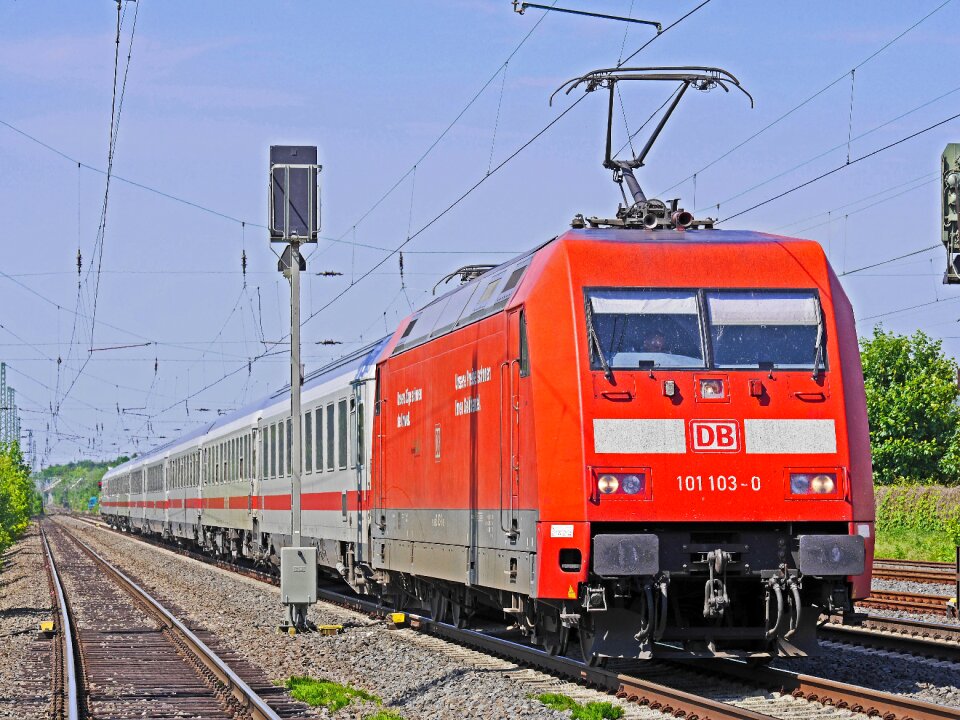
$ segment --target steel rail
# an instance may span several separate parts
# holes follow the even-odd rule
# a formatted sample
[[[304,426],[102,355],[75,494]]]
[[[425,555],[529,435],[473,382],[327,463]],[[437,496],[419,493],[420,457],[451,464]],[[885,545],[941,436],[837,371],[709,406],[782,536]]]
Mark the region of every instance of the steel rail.
[[[198,659],[226,686],[228,690],[243,706],[255,720],[281,720],[280,716],[241,678],[223,660],[176,617],[146,591],[80,539],[74,536],[61,523],[60,528],[90,557],[132,595],[144,603],[184,640]]]
[[[831,616],[825,623],[818,626],[818,637],[825,640],[946,660],[960,663],[960,624],[940,624],[878,616],[857,617],[852,622],[839,616]]]
[[[50,575],[53,582],[60,618],[60,628],[59,635],[63,646],[67,693],[66,720],[80,720],[78,686],[76,674],[76,660],[74,650],[74,642],[73,629],[68,610],[62,585],[45,531],[40,526],[40,534],[49,565]]]
[[[918,565],[902,566],[875,563],[873,567],[873,578],[949,585],[954,583],[956,579],[956,573],[954,569],[942,569]]]
[[[855,601],[856,605],[870,608],[900,610],[917,613],[948,614],[947,602],[951,599],[947,596],[893,591],[872,591],[866,599]]]
[[[897,565],[907,567],[915,567],[950,570],[955,568],[955,563],[951,562],[937,561],[909,560],[905,560],[889,558],[874,558],[874,567],[878,564],[889,565]]]
[[[958,708],[943,706],[854,685],[769,667],[754,667],[738,661],[726,661],[711,663],[696,662],[709,672],[722,673],[755,684],[763,685],[794,697],[889,720],[957,720]]]

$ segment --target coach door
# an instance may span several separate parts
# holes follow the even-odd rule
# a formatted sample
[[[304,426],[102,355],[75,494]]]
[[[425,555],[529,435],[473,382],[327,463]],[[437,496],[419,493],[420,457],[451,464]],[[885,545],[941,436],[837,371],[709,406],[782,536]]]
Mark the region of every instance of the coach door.
[[[508,312],[508,322],[505,359],[500,365],[500,519],[501,529],[509,539],[511,544],[515,544],[520,533],[520,490],[521,486],[520,463],[520,433],[521,413],[520,382],[523,371],[525,343],[522,339],[525,335],[523,309]]]

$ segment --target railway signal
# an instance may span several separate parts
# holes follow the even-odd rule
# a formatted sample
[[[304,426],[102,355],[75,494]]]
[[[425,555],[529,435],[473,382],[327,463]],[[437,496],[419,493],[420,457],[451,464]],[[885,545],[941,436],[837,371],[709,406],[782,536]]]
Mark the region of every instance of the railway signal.
[[[291,464],[291,545],[281,549],[281,596],[285,609],[285,616],[281,626],[292,634],[307,627],[307,605],[316,602],[317,550],[315,546],[303,546],[301,534],[301,493],[302,453],[301,394],[303,375],[300,359],[300,273],[306,270],[306,263],[300,252],[301,244],[317,242],[320,216],[318,177],[321,167],[317,162],[317,146],[270,146],[269,241],[286,244],[277,267],[290,280],[291,398]]]

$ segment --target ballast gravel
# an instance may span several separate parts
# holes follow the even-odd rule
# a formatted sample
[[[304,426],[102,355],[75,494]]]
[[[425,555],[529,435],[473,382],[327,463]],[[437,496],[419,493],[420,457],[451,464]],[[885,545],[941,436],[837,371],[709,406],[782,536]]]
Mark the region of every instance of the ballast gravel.
[[[932,595],[942,595],[950,597],[956,595],[956,589],[955,585],[931,583],[921,583],[912,581],[888,579],[878,579],[874,578],[871,585],[872,589],[877,591],[898,592]]]
[[[441,719],[460,718],[554,720],[569,718],[569,714],[551,711],[529,695],[532,691],[511,677],[509,669],[485,669],[454,660],[406,637],[406,631],[387,631],[382,621],[322,602],[310,608],[310,620],[318,625],[343,625],[343,633],[335,635],[306,634],[292,637],[275,633],[281,612],[278,589],[76,521],[65,520],[73,531],[172,609],[216,634],[224,644],[240,652],[278,682],[298,674],[357,686],[382,698],[384,706],[407,718]],[[318,709],[317,716],[342,720],[366,717],[377,709],[372,703],[354,703],[333,714]],[[612,699],[595,692],[598,699]]]
[[[15,718],[19,720],[40,720],[49,717],[51,697],[50,654],[52,640],[38,637],[39,622],[53,619],[53,608],[44,566],[44,557],[38,529],[32,524],[23,537],[0,557],[0,718]]]

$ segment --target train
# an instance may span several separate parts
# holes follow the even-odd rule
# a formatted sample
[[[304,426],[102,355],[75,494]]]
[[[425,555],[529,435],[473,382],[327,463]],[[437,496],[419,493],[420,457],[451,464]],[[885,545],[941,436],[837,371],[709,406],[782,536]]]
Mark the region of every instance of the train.
[[[819,244],[749,231],[586,228],[575,229],[470,280],[407,317],[391,335],[310,374],[304,379],[302,510],[303,542],[317,546],[320,568],[398,607],[426,607],[436,618],[462,624],[482,608],[494,608],[550,652],[563,652],[573,636],[588,659],[682,654],[761,657],[815,652],[815,624],[821,611],[843,611],[869,593],[874,511],[866,409],[853,311]],[[215,554],[274,564],[291,538],[291,429],[289,387],[106,472],[102,482],[101,513],[115,527],[187,541]]]
[[[720,68],[607,68],[573,79],[560,89],[609,90],[605,168],[612,169],[624,199],[613,218],[575,216],[568,230],[498,266],[470,266],[459,271],[462,283],[405,318],[391,334],[304,377],[301,417],[292,419],[289,387],[110,470],[103,478],[100,511],[113,527],[189,542],[213,554],[276,566],[283,548],[292,546],[291,479],[293,422],[302,428],[302,542],[316,547],[318,568],[394,609],[416,608],[461,627],[476,617],[496,617],[550,654],[565,653],[574,639],[587,663],[658,657],[733,657],[763,660],[814,654],[820,614],[849,612],[870,590],[874,537],[874,499],[866,405],[854,312],[820,244],[748,230],[719,229],[668,201],[646,198],[634,174],[686,89],[741,88],[736,78]],[[617,161],[611,153],[615,85],[628,79],[679,82],[678,92],[639,156]]]

